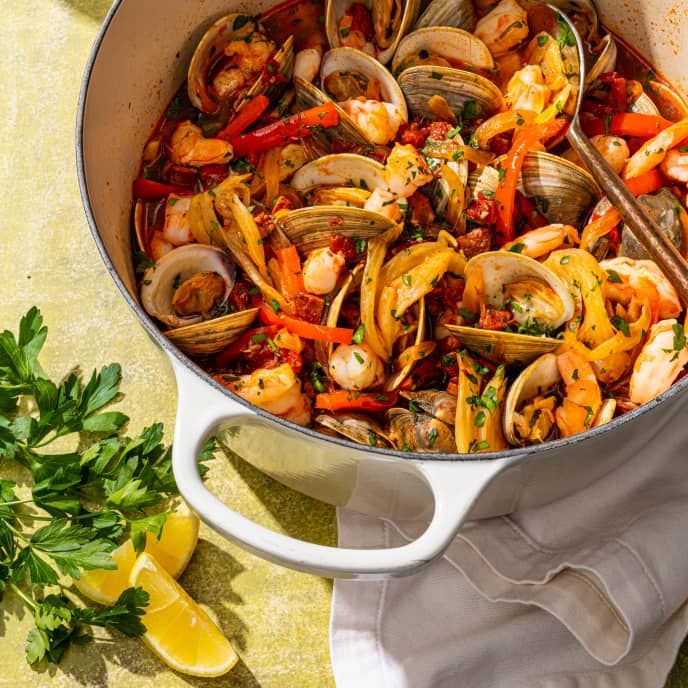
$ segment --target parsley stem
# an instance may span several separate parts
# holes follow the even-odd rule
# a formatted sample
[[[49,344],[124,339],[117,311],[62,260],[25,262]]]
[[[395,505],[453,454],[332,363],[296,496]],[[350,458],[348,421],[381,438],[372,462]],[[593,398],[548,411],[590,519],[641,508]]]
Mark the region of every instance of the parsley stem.
[[[27,595],[14,583],[10,581],[10,587],[14,592],[24,603],[27,606],[33,610],[35,610],[37,606],[34,600]]]

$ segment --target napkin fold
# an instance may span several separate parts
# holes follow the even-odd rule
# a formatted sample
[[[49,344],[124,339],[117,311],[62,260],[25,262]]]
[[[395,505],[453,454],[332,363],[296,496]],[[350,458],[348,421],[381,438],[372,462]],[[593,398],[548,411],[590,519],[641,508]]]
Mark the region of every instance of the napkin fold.
[[[464,526],[443,557],[414,577],[371,582],[335,581],[331,621],[331,652],[337,688],[662,688],[688,629],[688,425],[684,420],[687,401],[665,417],[650,436],[630,435],[627,442],[629,459],[622,466],[585,489],[559,501],[503,517],[471,522]],[[342,509],[337,512],[341,547],[391,547],[403,544],[421,534],[426,524],[388,521]]]

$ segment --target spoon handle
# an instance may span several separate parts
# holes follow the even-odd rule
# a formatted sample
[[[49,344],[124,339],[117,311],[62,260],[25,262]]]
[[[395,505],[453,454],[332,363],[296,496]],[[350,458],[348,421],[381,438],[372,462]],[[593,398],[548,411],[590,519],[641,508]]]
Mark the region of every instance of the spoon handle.
[[[651,258],[664,273],[675,288],[683,305],[688,307],[688,264],[681,254],[656,223],[646,212],[600,153],[581,130],[578,118],[574,118],[567,134],[567,138],[601,188],[605,190],[610,201],[618,210],[635,237],[645,249]]]

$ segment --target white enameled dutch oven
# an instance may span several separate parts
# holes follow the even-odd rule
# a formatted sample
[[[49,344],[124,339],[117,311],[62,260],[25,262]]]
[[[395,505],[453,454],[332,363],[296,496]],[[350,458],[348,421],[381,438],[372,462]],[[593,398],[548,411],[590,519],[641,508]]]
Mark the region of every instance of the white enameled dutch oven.
[[[259,556],[299,570],[332,577],[370,578],[407,575],[415,572],[441,554],[467,519],[491,517],[559,499],[602,477],[625,460],[624,444],[630,433],[651,438],[668,431],[688,404],[688,377],[649,404],[588,433],[537,447],[476,455],[425,455],[369,448],[334,439],[271,416],[218,385],[207,374],[167,341],[139,304],[133,267],[130,233],[131,184],[137,173],[142,148],[167,104],[183,80],[190,56],[199,38],[214,19],[230,12],[259,13],[271,2],[246,3],[223,0],[116,0],[106,19],[87,66],[80,98],[76,135],[79,182],[88,221],[106,267],[140,322],[168,355],[177,379],[179,396],[173,456],[174,472],[182,495],[210,527]],[[259,526],[231,509],[205,488],[197,472],[197,453],[208,435],[217,431],[225,444],[256,467],[296,490],[327,502],[394,519],[425,519],[430,524],[418,539],[402,547],[387,549],[339,549],[304,542]],[[688,93],[688,42],[681,39],[688,28],[688,4],[675,0],[599,0],[603,23],[633,45],[684,93]],[[647,460],[653,460],[650,443]]]

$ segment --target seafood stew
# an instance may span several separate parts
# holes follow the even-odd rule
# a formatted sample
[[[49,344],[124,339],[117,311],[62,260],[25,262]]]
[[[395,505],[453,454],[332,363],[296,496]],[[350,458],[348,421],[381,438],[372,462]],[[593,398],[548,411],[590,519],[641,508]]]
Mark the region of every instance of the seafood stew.
[[[560,2],[586,39],[589,78],[581,85],[572,35],[549,9],[534,0],[397,2],[287,2],[255,17],[233,13],[214,22],[196,47],[186,79],[144,148],[140,173],[133,186],[133,221],[141,302],[174,344],[191,356],[223,386],[271,414],[363,445],[419,452],[471,453],[531,445],[587,431],[660,395],[687,372],[686,315],[673,286],[646,254],[563,137],[580,88],[585,92],[580,120],[587,134],[684,256],[688,254],[688,108],[681,97],[601,26],[592,2]]]

